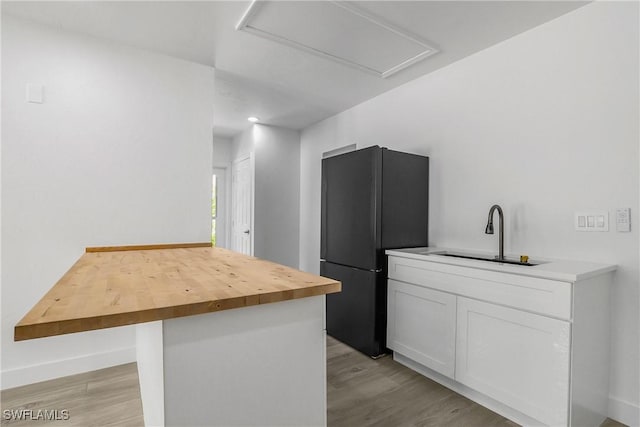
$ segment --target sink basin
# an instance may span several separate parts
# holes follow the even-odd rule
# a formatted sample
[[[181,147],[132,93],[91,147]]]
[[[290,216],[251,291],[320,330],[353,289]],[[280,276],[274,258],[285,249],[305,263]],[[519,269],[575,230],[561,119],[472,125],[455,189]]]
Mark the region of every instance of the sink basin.
[[[516,259],[511,258],[498,259],[497,257],[489,255],[471,254],[457,252],[447,251],[441,252],[434,252],[430,254],[434,255],[438,255],[459,258],[476,260],[493,262],[498,263],[518,265],[527,266],[533,266],[541,264],[540,262],[522,262]]]

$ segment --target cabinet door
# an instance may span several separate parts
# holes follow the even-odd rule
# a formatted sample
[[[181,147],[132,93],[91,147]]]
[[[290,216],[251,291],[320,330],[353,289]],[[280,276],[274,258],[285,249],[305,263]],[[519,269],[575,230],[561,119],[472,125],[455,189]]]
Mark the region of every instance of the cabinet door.
[[[548,425],[568,425],[570,323],[484,302],[458,297],[458,310],[456,361],[456,380]]]
[[[449,377],[453,378],[455,365],[455,341],[456,299],[454,295],[392,280],[388,280],[388,303],[387,346],[397,352],[423,365]]]

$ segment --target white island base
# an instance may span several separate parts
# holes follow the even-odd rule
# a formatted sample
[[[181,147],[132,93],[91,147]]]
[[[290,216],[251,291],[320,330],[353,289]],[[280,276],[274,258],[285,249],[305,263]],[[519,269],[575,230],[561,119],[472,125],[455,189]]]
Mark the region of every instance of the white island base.
[[[140,324],[137,325],[137,358],[145,426],[268,426],[326,426],[326,366],[325,295],[310,297]]]

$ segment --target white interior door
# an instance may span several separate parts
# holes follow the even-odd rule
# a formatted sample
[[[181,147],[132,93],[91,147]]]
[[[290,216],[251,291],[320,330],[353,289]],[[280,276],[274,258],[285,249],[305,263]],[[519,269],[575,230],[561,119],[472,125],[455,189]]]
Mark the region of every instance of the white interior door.
[[[231,236],[231,249],[235,251],[249,255],[253,255],[253,211],[252,207],[253,203],[253,175],[251,157],[234,162],[232,170],[232,213]]]

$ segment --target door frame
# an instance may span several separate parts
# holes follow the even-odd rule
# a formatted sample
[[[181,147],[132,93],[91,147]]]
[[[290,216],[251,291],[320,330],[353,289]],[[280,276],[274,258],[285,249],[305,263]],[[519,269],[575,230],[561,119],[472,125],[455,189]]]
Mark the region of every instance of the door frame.
[[[224,174],[224,183],[225,181],[224,192],[223,208],[221,211],[217,205],[217,218],[223,217],[226,226],[224,232],[224,241],[225,243],[224,248],[229,248],[230,244],[231,230],[231,179],[231,168],[229,164],[214,164],[212,170],[212,175],[215,170],[222,170]]]
[[[233,232],[235,227],[234,220],[236,207],[234,194],[236,190],[236,187],[233,181],[233,176],[238,164],[243,161],[249,160],[250,178],[250,237],[249,241],[250,247],[250,255],[254,257],[255,216],[255,156],[253,152],[251,152],[247,155],[233,160],[231,172],[231,189],[230,193],[231,199],[231,221],[229,246],[231,249],[231,244],[233,237]]]

